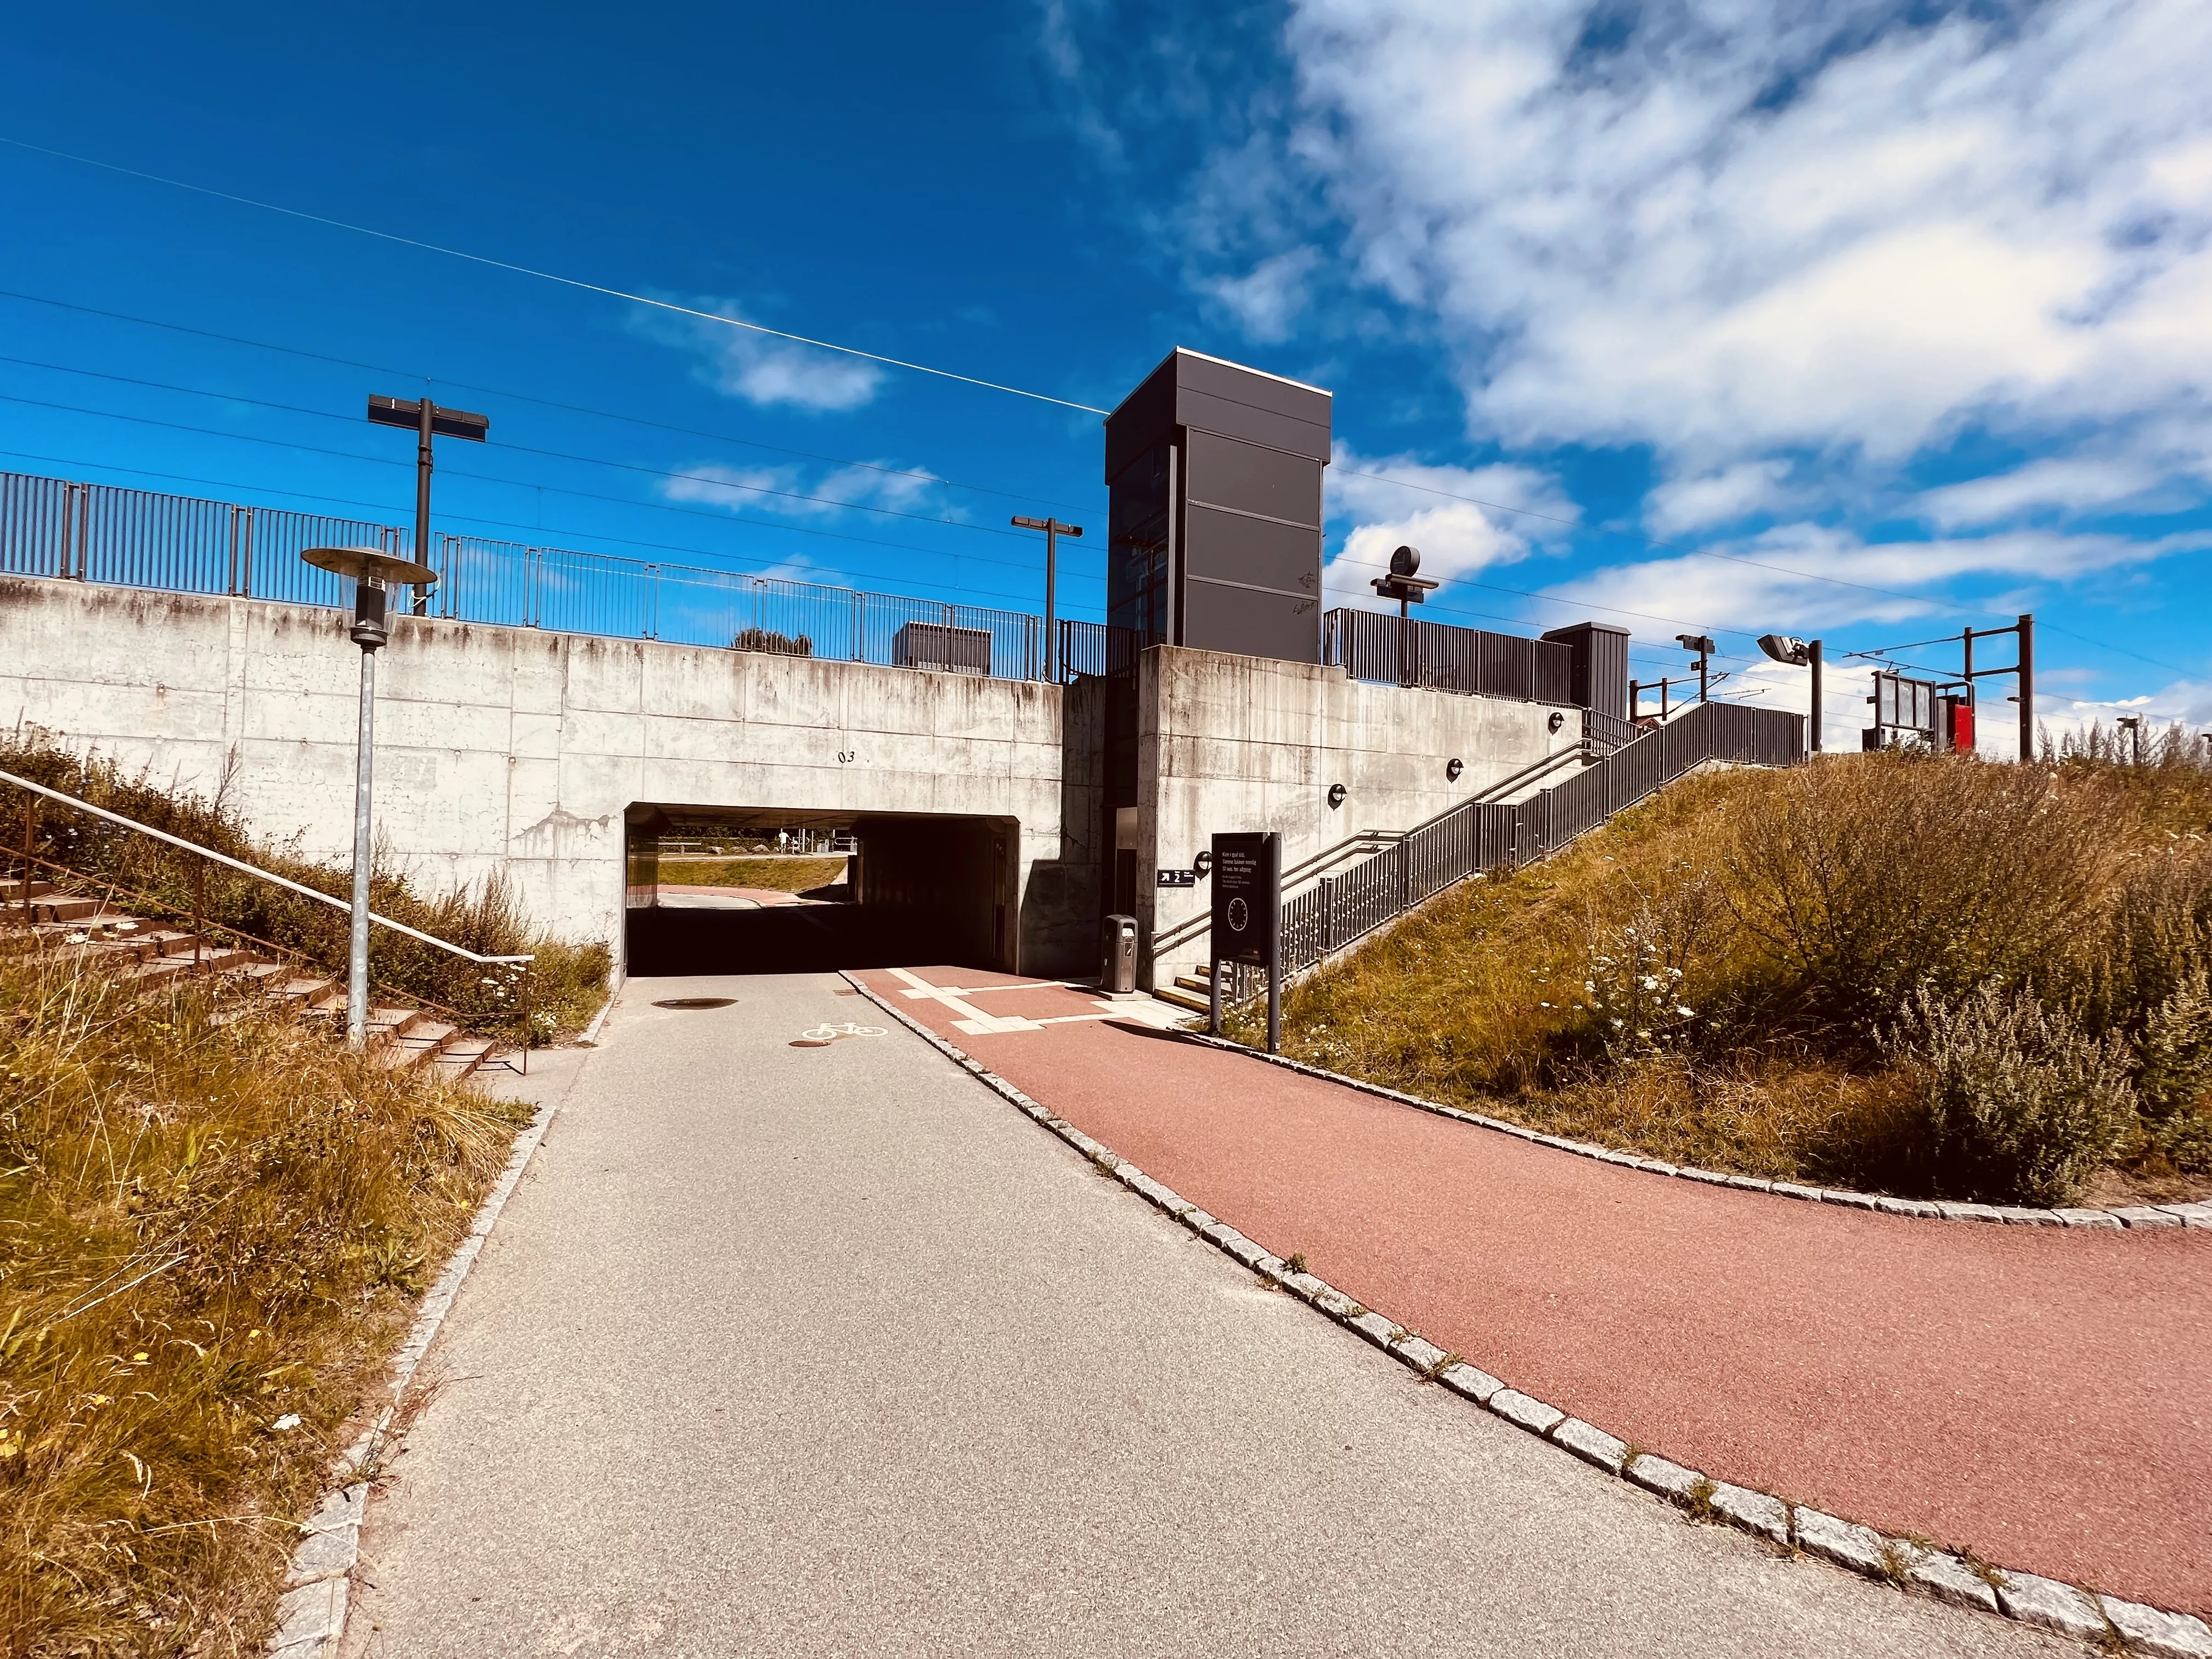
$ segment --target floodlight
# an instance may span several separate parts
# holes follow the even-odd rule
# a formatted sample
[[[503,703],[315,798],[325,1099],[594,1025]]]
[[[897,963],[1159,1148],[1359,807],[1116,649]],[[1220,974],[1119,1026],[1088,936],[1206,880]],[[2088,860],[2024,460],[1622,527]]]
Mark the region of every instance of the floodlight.
[[[1807,641],[1793,636],[1771,634],[1759,637],[1758,643],[1765,656],[1778,662],[1802,666],[1810,660],[1811,647]]]

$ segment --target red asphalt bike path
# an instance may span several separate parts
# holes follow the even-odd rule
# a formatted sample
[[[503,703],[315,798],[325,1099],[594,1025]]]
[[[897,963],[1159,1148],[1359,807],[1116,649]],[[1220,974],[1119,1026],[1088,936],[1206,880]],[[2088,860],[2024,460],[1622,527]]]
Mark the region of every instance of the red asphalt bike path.
[[[1097,994],[969,969],[907,969],[933,987],[978,988],[961,1000],[981,1013],[1062,1022],[1017,1031],[959,1030],[963,1012],[883,969],[857,975],[872,990],[1139,1168],[1281,1256],[1296,1252],[1337,1288],[1520,1389],[1632,1443],[1722,1479],[2024,1570],[2175,1610],[2212,1615],[2212,1235],[2200,1231],[2092,1231],[1896,1218],[1637,1172],[1451,1121],[1103,1013]]]

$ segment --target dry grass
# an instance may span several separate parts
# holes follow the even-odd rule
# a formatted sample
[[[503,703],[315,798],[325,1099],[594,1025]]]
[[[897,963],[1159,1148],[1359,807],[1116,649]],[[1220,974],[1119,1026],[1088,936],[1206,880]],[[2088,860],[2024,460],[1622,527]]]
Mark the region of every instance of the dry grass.
[[[425,1281],[452,1248],[504,1161],[521,1112],[434,1078],[385,1072],[281,1017],[221,1018],[209,984],[135,997],[102,969],[21,954],[0,957],[0,1651],[23,1656],[246,1655],[265,1641],[297,1519],[313,1508],[351,1416],[378,1381]]]
[[[1306,1061],[1573,1135],[1712,1168],[1899,1191],[1941,1190],[1946,1173],[1921,1154],[1924,1114],[1911,1068],[1884,1045],[1908,996],[1920,988],[1955,1000],[1985,984],[2037,998],[2093,1036],[2136,1042],[2190,1002],[2212,952],[2212,774],[2183,759],[2139,769],[2085,758],[2028,768],[1885,755],[1832,757],[1785,774],[1740,770],[1684,781],[1539,866],[1462,884],[1302,984],[1285,999],[1285,1049]],[[2212,1095],[2199,1078],[2194,1097],[2130,1139],[2118,1173],[2167,1194],[2204,1188],[2212,1169],[2188,1167],[2212,1141]],[[2195,1038],[2166,1040],[2164,1051],[2212,1054],[2212,1021]],[[1231,1035],[1258,1041],[1259,1012],[1248,1006],[1231,1017]]]
[[[606,947],[554,939],[532,929],[510,888],[496,877],[478,887],[428,898],[380,851],[371,887],[371,906],[379,913],[483,956],[536,954],[532,970],[532,1016],[526,1033],[507,975],[485,970],[379,927],[371,929],[371,975],[379,988],[455,1011],[470,1029],[545,1045],[583,1029],[603,1003],[611,963]],[[331,973],[345,971],[349,921],[344,913],[48,801],[37,804],[36,854],[78,874],[72,885],[92,897],[114,892],[117,908],[131,908],[131,892],[146,895],[186,917],[198,903],[207,921],[295,953]],[[257,843],[222,790],[207,799],[121,771],[107,760],[77,757],[33,732],[0,735],[0,768],[343,899],[351,896],[351,869],[311,862],[289,848]],[[0,784],[0,866],[14,874],[22,842],[25,792]]]
[[[659,859],[659,879],[673,884],[746,888],[775,891],[799,892],[844,879],[848,860],[843,856],[808,859],[787,858],[719,858],[663,854]]]

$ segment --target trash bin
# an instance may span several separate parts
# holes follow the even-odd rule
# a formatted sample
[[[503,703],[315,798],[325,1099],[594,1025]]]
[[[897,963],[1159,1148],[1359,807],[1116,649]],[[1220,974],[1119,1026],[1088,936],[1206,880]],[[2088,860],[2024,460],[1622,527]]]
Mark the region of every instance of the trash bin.
[[[1138,924],[1133,915],[1109,915],[1104,918],[1102,931],[1103,957],[1101,989],[1109,994],[1127,995],[1135,994],[1138,951]]]

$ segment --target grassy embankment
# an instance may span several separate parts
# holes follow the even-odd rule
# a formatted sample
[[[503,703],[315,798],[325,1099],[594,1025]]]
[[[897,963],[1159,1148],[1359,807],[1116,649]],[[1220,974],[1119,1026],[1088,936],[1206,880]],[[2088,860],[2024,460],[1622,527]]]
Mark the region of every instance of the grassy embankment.
[[[0,956],[0,1653],[48,1659],[90,1656],[247,1656],[264,1644],[300,1518],[311,1511],[348,1437],[342,1427],[380,1382],[420,1292],[465,1231],[527,1114],[430,1076],[392,1073],[351,1056],[322,1034],[265,1012],[217,1020],[219,987],[203,982],[137,997],[104,970],[17,951]]]
[[[208,921],[296,953],[327,971],[343,973],[347,959],[348,919],[342,912],[54,804],[37,805],[37,854],[67,866],[82,879],[46,877],[91,897],[113,893],[115,908],[130,911],[134,890],[191,915],[198,880]],[[540,1046],[583,1029],[605,999],[610,963],[605,946],[560,941],[532,930],[507,885],[497,878],[467,890],[427,898],[380,854],[370,895],[376,912],[483,956],[533,953],[529,1042]],[[0,734],[0,768],[339,897],[350,898],[351,871],[256,842],[220,790],[213,799],[174,792],[99,758],[82,759],[31,735]],[[509,975],[490,972],[378,927],[371,934],[371,976],[378,987],[453,1010],[465,1027],[486,1035],[520,1036],[520,997]],[[0,866],[13,874],[22,840],[24,792],[0,784]]]
[[[2174,744],[2148,767],[2080,759],[2028,768],[1892,755],[1832,757],[1787,774],[1741,771],[1685,781],[1540,866],[1462,884],[1299,986],[1285,1000],[1285,1050],[1308,1061],[1559,1133],[1685,1164],[1869,1189],[2029,1203],[2193,1196],[2212,1189],[2212,775]],[[1256,1042],[1258,1011],[1245,1007],[1231,1034]]]
[[[659,860],[659,879],[665,884],[799,892],[845,879],[848,860],[844,855],[817,858],[787,857],[734,858],[662,854]]]

